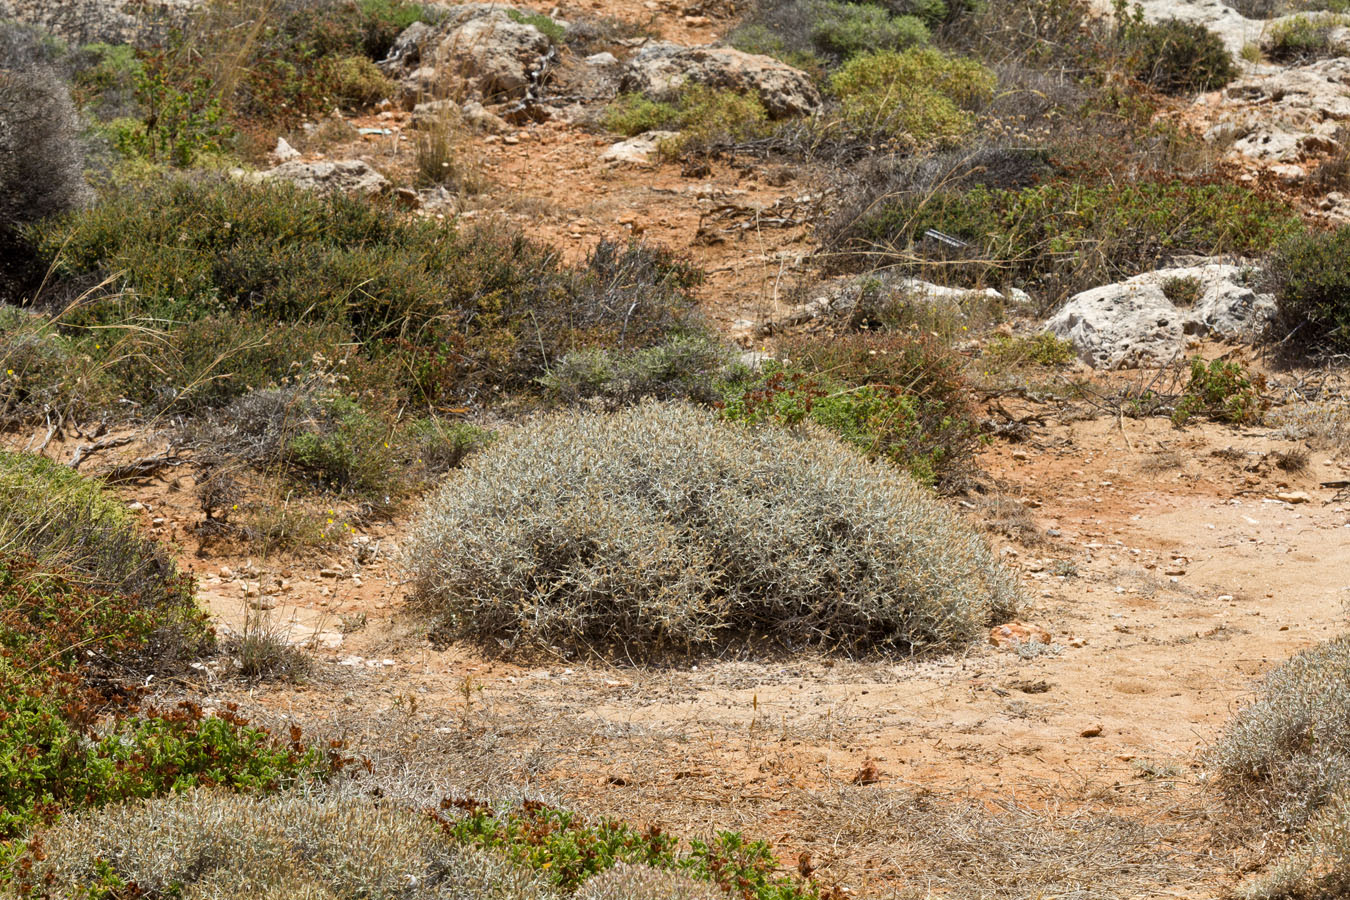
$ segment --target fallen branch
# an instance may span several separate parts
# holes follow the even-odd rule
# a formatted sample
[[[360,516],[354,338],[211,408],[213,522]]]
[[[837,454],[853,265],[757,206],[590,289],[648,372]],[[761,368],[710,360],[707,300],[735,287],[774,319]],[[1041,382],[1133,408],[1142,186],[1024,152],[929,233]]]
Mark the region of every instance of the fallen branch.
[[[76,469],[89,457],[98,452],[132,443],[132,437],[102,439],[90,445],[82,445],[77,448],[74,455],[68,464],[69,468]]]
[[[144,457],[114,468],[102,476],[106,482],[113,483],[137,480],[154,476],[164,469],[182,465],[186,460],[173,450],[162,454]]]

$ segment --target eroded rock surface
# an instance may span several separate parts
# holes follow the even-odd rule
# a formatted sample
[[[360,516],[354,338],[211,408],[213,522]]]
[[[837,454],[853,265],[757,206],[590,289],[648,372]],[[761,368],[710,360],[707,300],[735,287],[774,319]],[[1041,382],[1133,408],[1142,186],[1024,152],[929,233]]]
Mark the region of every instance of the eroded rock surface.
[[[656,42],[643,47],[629,62],[622,77],[620,88],[625,92],[642,93],[659,100],[673,100],[686,85],[697,84],[712,88],[757,94],[771,118],[779,118],[810,114],[820,107],[821,101],[819,93],[807,74],[773,58],[721,47],[685,47],[667,42]]]

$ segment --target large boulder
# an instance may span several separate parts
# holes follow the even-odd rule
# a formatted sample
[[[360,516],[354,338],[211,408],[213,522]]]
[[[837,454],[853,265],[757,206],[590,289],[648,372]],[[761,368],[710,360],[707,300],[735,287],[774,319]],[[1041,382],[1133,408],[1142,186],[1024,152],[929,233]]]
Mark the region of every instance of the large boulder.
[[[437,24],[414,22],[399,36],[381,68],[400,83],[409,99],[470,95],[489,103],[525,99],[539,82],[552,59],[553,41],[526,19],[527,15],[511,8],[489,4],[470,4],[438,8]]]
[[[1168,362],[1185,353],[1191,340],[1204,336],[1234,340],[1251,340],[1261,333],[1274,311],[1274,297],[1254,290],[1255,272],[1248,267],[1206,261],[1197,265],[1159,270],[1076,294],[1045,324],[1045,329],[1073,342],[1082,360],[1098,368],[1127,368]]]
[[[625,92],[641,93],[659,100],[674,100],[685,85],[698,84],[712,88],[757,94],[769,115],[774,119],[811,114],[820,107],[821,97],[807,74],[770,57],[751,54],[725,47],[685,47],[667,42],[655,42],[645,46],[630,60],[622,76],[620,89]]]
[[[381,194],[389,190],[391,183],[379,172],[362,160],[350,160],[307,162],[293,160],[257,174],[257,179],[279,179],[291,182],[306,189],[324,192],[356,193],[367,195]]]

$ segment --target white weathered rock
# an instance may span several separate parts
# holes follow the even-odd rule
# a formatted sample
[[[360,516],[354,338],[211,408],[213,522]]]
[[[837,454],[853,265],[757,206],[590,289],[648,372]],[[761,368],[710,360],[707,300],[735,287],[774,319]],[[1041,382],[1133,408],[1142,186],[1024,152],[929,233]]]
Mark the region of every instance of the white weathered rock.
[[[384,193],[391,187],[391,182],[363,160],[349,160],[309,162],[290,161],[252,177],[260,179],[282,179],[307,189],[323,192],[357,193],[369,195]]]
[[[677,137],[679,132],[667,131],[650,131],[611,145],[600,157],[601,161],[640,165],[650,163],[652,155],[658,152],[662,142]]]
[[[992,288],[970,289],[938,285],[915,278],[886,272],[878,272],[866,275],[842,277],[823,282],[814,287],[808,300],[794,312],[780,319],[760,326],[759,331],[766,333],[820,319],[866,320],[877,314],[885,304],[900,300],[944,306],[954,317],[963,316],[961,304],[974,297],[1016,308],[1029,306],[1032,300],[1025,292],[1015,288],[1002,292]]]
[[[1238,341],[1253,339],[1263,330],[1274,310],[1274,297],[1254,290],[1254,271],[1247,267],[1219,263],[1204,264],[1158,270],[1077,294],[1045,323],[1045,329],[1073,342],[1084,362],[1099,368],[1123,368],[1167,362],[1184,353],[1191,340],[1202,335]],[[1190,309],[1176,306],[1166,295],[1163,287],[1174,280],[1191,280],[1198,282],[1198,298]]]
[[[1308,160],[1340,149],[1335,133],[1350,116],[1350,58],[1338,57],[1290,68],[1264,66],[1253,69],[1220,92],[1204,96],[1196,103],[1202,121],[1210,123],[1203,134],[1209,142],[1228,146],[1230,151],[1253,159],[1286,164]]]
[[[610,67],[618,64],[619,60],[612,54],[608,52],[600,52],[586,57],[583,61],[588,65],[598,67]]]
[[[278,161],[284,163],[298,158],[302,155],[282,137],[278,137],[276,145],[272,154]]]
[[[456,95],[467,92],[489,103],[525,98],[547,66],[552,50],[552,40],[532,24],[516,20],[523,14],[508,7],[490,4],[468,4],[437,8],[442,15],[434,26],[421,22],[412,24],[398,37],[388,57],[380,65],[385,72],[401,82],[406,96],[415,97]]]
[[[656,42],[647,45],[629,61],[622,78],[620,90],[641,93],[659,100],[673,100],[686,85],[699,84],[712,88],[757,94],[769,115],[774,118],[811,114],[819,108],[822,100],[809,75],[771,57],[751,54],[725,47],[685,47],[669,42]]]

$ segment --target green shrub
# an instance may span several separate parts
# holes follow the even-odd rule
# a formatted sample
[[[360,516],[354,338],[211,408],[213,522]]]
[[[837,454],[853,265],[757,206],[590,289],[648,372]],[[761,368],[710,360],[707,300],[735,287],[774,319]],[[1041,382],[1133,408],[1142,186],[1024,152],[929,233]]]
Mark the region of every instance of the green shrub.
[[[201,406],[225,401],[277,374],[283,361],[299,362],[289,336],[334,338],[324,354],[360,357],[348,377],[368,373],[383,390],[395,386],[417,405],[459,401],[504,390],[530,389],[552,362],[577,347],[646,347],[687,326],[694,301],[688,291],[698,273],[663,251],[601,243],[583,266],[564,270],[553,252],[516,235],[487,230],[463,231],[448,223],[407,219],[394,210],[339,196],[319,197],[288,185],[207,179],[181,180],[120,192],[92,209],[44,224],[32,232],[61,279],[75,281],[122,272],[121,293],[96,295],[63,316],[63,327],[101,327],[109,340],[121,335],[149,345],[127,362],[136,395],[162,410],[188,393]],[[210,342],[178,340],[185,327],[213,336]],[[147,322],[171,333],[142,341]],[[188,374],[207,383],[182,383]],[[243,319],[247,332],[230,327]]]
[[[151,162],[181,167],[189,166],[202,155],[221,153],[234,134],[215,87],[205,75],[185,76],[173,70],[163,57],[148,57],[136,77],[134,95],[140,114],[137,119],[118,119],[108,124],[106,130],[115,148],[126,156],[143,157]]]
[[[830,78],[830,90],[839,98],[843,119],[859,132],[882,135],[892,139],[907,138],[921,146],[949,144],[969,132],[975,125],[971,110],[990,100],[996,82],[993,73],[974,60],[948,56],[934,49],[924,49],[866,54],[851,59]]]
[[[918,190],[881,197],[854,220],[837,222],[830,242],[838,249],[862,251],[874,266],[879,255],[919,274],[929,271],[926,259],[943,279],[1021,283],[1038,288],[1054,299],[1160,265],[1179,254],[1257,254],[1303,230],[1301,220],[1287,206],[1234,184],[1158,179],[1134,181],[1053,180],[1030,187],[1007,189],[978,185],[965,189]],[[929,228],[966,241],[972,247],[954,254],[925,240]]]
[[[80,350],[76,342],[63,335],[43,317],[12,307],[0,308],[0,423],[7,425],[28,425],[51,420],[82,421],[108,408],[115,399],[105,367]]]
[[[607,130],[628,136],[634,136],[645,132],[657,130],[670,130],[676,127],[681,111],[673,104],[653,100],[641,94],[631,93],[621,95],[605,108],[602,118],[602,124]]]
[[[608,819],[592,822],[571,811],[531,802],[501,810],[471,801],[461,802],[467,814],[455,819],[438,818],[445,832],[458,843],[489,849],[526,868],[545,873],[551,884],[562,892],[584,898],[613,896],[620,884],[651,887],[665,882],[676,893],[655,895],[651,900],[676,900],[680,897],[701,898],[697,882],[720,887],[723,897],[730,893],[748,900],[816,900],[820,894],[814,884],[784,875],[769,844],[748,840],[736,832],[719,832],[711,841],[690,840],[684,849],[677,838],[654,827],[641,831],[624,822]],[[626,900],[640,900],[651,894],[619,894]],[[696,882],[670,877],[670,873],[683,873]],[[653,870],[668,873],[666,878],[654,877]]]
[[[344,56],[331,60],[331,89],[334,100],[349,108],[360,109],[372,106],[381,100],[395,95],[397,88],[370,59],[364,57]]]
[[[1283,342],[1290,349],[1317,352],[1343,352],[1350,347],[1350,228],[1341,228],[1334,231],[1297,233],[1289,237],[1269,259],[1266,268],[1267,286],[1275,293],[1277,305],[1270,332],[1272,337]]]
[[[868,4],[838,2],[834,0],[820,0],[811,7],[814,17],[811,29],[811,40],[816,49],[822,53],[846,60],[861,54],[882,51],[902,51],[928,42],[929,34],[924,22],[913,16],[894,16],[884,7]]]
[[[112,592],[130,604],[153,629],[145,634],[140,653],[147,666],[172,665],[202,651],[204,645],[200,619],[193,602],[193,586],[159,545],[141,536],[122,505],[71,469],[40,456],[0,451],[0,544],[8,554],[29,558],[54,571],[65,573],[95,591]],[[104,658],[96,651],[92,659]]]
[[[787,362],[766,364],[762,374],[729,389],[723,407],[723,416],[736,421],[793,426],[808,421],[827,429],[868,456],[881,457],[926,484],[957,481],[970,470],[979,429],[958,359],[929,339],[903,334],[844,334],[824,341],[804,339],[780,343],[779,352]]]
[[[733,355],[728,348],[705,335],[677,336],[664,344],[626,353],[598,349],[568,353],[540,381],[555,399],[564,403],[598,400],[612,410],[648,398],[712,403],[720,398],[721,383],[733,369]]]
[[[365,798],[295,792],[279,797],[244,797],[197,789],[181,796],[117,806],[65,819],[43,837],[46,858],[33,869],[34,897],[63,897],[90,891],[93,897],[124,897],[132,885],[139,896],[180,898],[187,900],[243,900],[262,897],[309,897],[336,900],[395,897],[407,900],[549,900],[540,878],[480,851],[447,845],[426,816]]]
[[[683,653],[748,639],[864,650],[911,652],[949,648],[976,637],[989,618],[1015,606],[1017,586],[978,537],[917,485],[881,463],[869,462],[828,438],[723,423],[690,407],[645,403],[618,413],[555,416],[523,426],[472,458],[425,506],[406,549],[415,602],[466,636],[637,658]]]
[[[1339,18],[1298,15],[1276,23],[1270,30],[1263,44],[1264,51],[1271,60],[1287,64],[1301,63],[1322,57],[1335,55],[1335,49],[1332,45],[1332,33],[1344,24]]]
[[[1350,879],[1350,847],[1345,834],[1350,821],[1350,639],[1343,636],[1300,653],[1273,670],[1261,684],[1258,695],[1234,716],[1208,758],[1237,815],[1251,816],[1253,808],[1270,824],[1290,837],[1291,849],[1245,888],[1248,897],[1331,896]]]
[[[1215,90],[1229,83],[1238,74],[1231,55],[1221,39],[1204,25],[1173,19],[1157,22],[1131,21],[1122,26],[1131,74],[1140,80],[1167,94],[1194,93]]]
[[[1048,367],[1069,365],[1078,357],[1072,342],[1046,331],[1029,336],[1017,337],[1000,335],[992,339],[984,350],[983,357],[995,365],[1006,365],[1029,364]]]
[[[683,133],[665,149],[676,155],[691,150],[707,150],[720,143],[735,143],[767,134],[768,114],[758,97],[729,90],[719,90],[700,85],[691,85],[683,89],[674,103],[659,102],[636,94],[621,95],[604,111],[603,122],[606,128],[630,136],[653,130],[678,130]]]
[[[1172,419],[1175,424],[1183,424],[1195,415],[1204,415],[1221,422],[1236,424],[1258,424],[1270,403],[1262,394],[1265,385],[1264,378],[1250,373],[1238,362],[1215,359],[1207,365],[1201,357],[1191,359],[1190,378],[1173,412]]]

